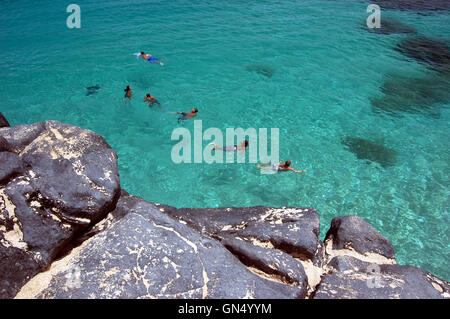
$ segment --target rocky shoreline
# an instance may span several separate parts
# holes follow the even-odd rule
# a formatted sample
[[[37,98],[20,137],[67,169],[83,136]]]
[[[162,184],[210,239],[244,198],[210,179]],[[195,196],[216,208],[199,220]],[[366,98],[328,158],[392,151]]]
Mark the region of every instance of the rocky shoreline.
[[[207,209],[178,208],[150,202],[121,190],[117,162],[117,155],[102,137],[91,131],[55,121],[10,127],[8,121],[0,114],[0,298],[258,298],[262,299],[307,298],[450,298],[450,284],[419,268],[397,264],[392,244],[369,224],[357,216],[343,216],[334,218],[323,242],[318,238],[320,227],[318,212],[312,208],[284,207],[238,207]]]

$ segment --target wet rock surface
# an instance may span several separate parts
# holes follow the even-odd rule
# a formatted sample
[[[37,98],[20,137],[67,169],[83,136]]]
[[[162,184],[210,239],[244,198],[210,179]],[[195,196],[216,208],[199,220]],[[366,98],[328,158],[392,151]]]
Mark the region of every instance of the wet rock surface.
[[[356,216],[335,217],[323,243],[318,237],[320,226],[318,212],[312,208],[282,207],[239,207],[204,209],[180,208],[147,202],[120,189],[116,154],[101,137],[90,131],[53,121],[0,129],[0,133],[11,152],[1,151],[0,218],[0,298],[279,298],[449,298],[449,284],[418,268],[397,265],[392,244],[370,225]]]

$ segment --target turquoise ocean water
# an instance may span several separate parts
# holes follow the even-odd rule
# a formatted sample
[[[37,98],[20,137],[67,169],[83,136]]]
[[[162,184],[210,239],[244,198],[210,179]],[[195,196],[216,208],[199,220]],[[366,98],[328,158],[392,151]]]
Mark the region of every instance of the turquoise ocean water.
[[[433,71],[393,50],[406,34],[382,35],[368,32],[365,26],[367,2],[346,0],[214,1],[74,0],[81,8],[81,29],[67,29],[66,1],[2,0],[0,6],[0,110],[13,125],[54,119],[93,130],[103,136],[118,153],[122,187],[131,193],[152,201],[180,207],[262,206],[311,206],[319,210],[323,237],[332,218],[339,215],[354,214],[364,218],[393,243],[399,263],[419,266],[449,281],[449,232],[450,98],[431,96],[433,111],[389,113],[373,111],[371,100],[384,97],[383,82],[403,78],[424,79],[443,92],[450,89],[448,78],[435,76]],[[254,164],[174,164],[171,160],[171,132],[178,125],[172,111],[187,111],[197,106],[204,128],[251,127],[280,128],[280,160],[291,159],[293,168],[309,170],[304,174],[260,175]],[[434,12],[423,14],[407,11],[391,11],[383,13],[417,29],[420,34],[430,38],[448,41],[450,32],[450,12]],[[396,165],[383,167],[377,163],[358,158],[340,142],[348,135],[377,142],[397,152]],[[164,67],[136,59],[132,54],[143,50],[166,60]],[[142,100],[148,91],[162,103],[151,110]],[[247,66],[257,64],[274,71],[271,77],[249,70]],[[123,104],[123,91],[127,84],[133,88],[134,97],[130,103]],[[97,93],[88,95],[86,87],[100,85]],[[182,125],[193,130],[193,120]]]

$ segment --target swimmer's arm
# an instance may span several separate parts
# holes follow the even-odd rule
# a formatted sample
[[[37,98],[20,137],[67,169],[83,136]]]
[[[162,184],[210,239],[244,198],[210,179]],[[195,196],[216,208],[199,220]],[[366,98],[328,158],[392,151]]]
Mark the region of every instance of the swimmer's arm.
[[[306,170],[296,171],[296,170],[290,167],[289,166],[289,170],[291,170],[295,173],[302,173],[308,171]]]

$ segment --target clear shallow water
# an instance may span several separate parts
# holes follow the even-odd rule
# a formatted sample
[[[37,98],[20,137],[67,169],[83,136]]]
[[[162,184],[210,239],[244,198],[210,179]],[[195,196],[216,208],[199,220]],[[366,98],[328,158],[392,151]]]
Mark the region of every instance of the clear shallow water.
[[[101,134],[118,153],[122,188],[148,200],[180,207],[206,207],[262,205],[279,206],[311,206],[319,210],[322,227],[322,240],[332,218],[339,215],[354,214],[364,218],[393,243],[399,263],[418,266],[450,281],[449,258],[449,138],[450,100],[438,99],[431,112],[403,112],[394,116],[384,112],[374,112],[370,100],[383,97],[382,87],[386,79],[407,78],[432,78],[436,75],[426,67],[403,56],[393,49],[405,34],[379,35],[364,30],[367,2],[349,1],[286,0],[282,1],[181,1],[76,1],[82,11],[82,28],[70,30],[66,26],[66,1],[22,1],[0,2],[0,110],[13,125],[54,119],[93,130]],[[174,143],[170,139],[177,118],[169,111],[187,111],[194,105],[199,108],[203,127],[218,127],[224,131],[228,127],[276,127],[280,129],[280,156],[282,160],[290,159],[295,169],[309,169],[307,174],[260,175],[254,164],[173,164],[170,155]],[[447,40],[450,33],[449,12],[419,14],[408,11],[390,11],[385,14],[418,29],[420,34],[435,39]],[[397,164],[383,168],[379,164],[359,159],[340,143],[346,135],[380,142],[397,152]],[[155,56],[167,59],[164,67],[137,60],[132,54],[142,50],[149,51]],[[275,71],[271,78],[245,69],[250,64],[265,64]],[[163,104],[150,110],[142,100],[149,91]],[[123,88],[132,85],[134,97],[131,103],[123,104]],[[96,94],[87,95],[86,87],[97,85],[101,87]],[[449,80],[439,78],[438,87],[449,88]],[[183,125],[191,130],[194,124],[191,120]]]

